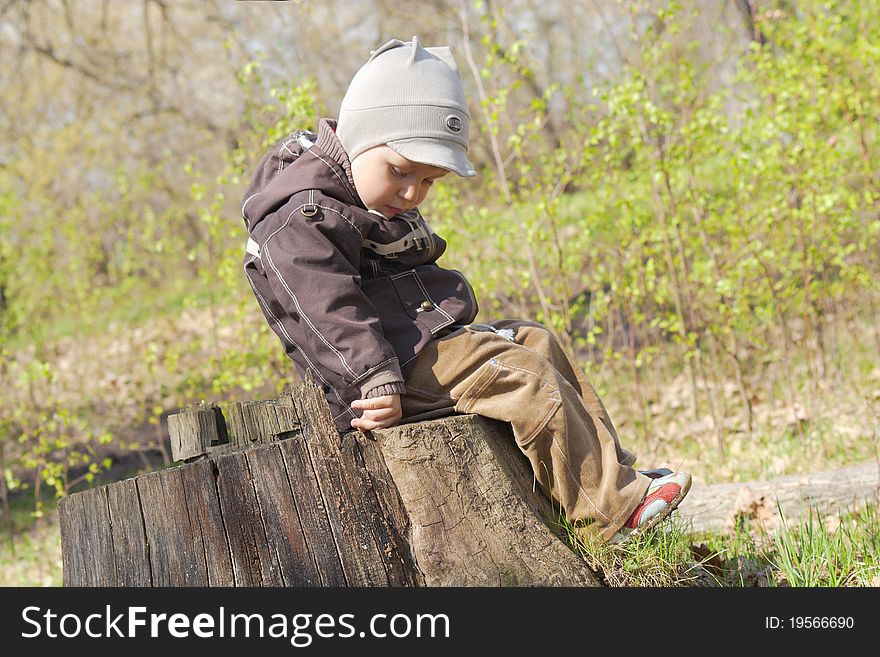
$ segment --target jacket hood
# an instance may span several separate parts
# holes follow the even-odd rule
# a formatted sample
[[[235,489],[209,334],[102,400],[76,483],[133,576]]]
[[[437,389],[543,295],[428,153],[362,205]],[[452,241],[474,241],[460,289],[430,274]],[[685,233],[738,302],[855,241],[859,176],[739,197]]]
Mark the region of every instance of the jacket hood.
[[[317,133],[304,130],[292,132],[272,145],[261,160],[244,194],[242,208],[242,217],[250,234],[261,220],[284,205],[290,197],[301,191],[318,188],[344,202],[363,206],[354,187],[349,159],[335,134],[335,121],[331,119],[320,119]],[[318,149],[317,157],[310,157],[294,166],[301,156],[313,147]]]

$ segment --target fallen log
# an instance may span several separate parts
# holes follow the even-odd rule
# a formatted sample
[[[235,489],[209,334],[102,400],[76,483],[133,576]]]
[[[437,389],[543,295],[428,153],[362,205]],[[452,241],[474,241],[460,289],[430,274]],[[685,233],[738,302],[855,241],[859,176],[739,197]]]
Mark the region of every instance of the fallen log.
[[[468,414],[400,426],[370,434],[337,433],[322,392],[310,381],[276,401],[236,403],[225,409],[203,404],[168,418],[173,452],[180,465],[70,495],[59,502],[64,584],[68,586],[591,586],[599,584],[588,564],[565,544],[551,504],[539,488],[532,487],[532,474],[507,425]]]
[[[683,526],[691,532],[730,532],[747,524],[752,527],[760,526],[769,531],[781,528],[783,521],[789,525],[804,519],[811,511],[821,516],[836,515],[880,502],[880,463],[875,461],[807,474],[783,476],[769,480],[705,485],[695,482],[689,494],[681,504],[678,513]]]

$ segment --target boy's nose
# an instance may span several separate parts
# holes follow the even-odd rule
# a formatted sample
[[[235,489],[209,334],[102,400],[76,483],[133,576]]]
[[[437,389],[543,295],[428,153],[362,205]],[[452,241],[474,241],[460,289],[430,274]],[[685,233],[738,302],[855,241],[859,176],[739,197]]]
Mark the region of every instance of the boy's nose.
[[[418,185],[408,185],[402,189],[401,193],[401,197],[406,200],[410,202],[415,202],[418,200],[418,196],[419,190]]]

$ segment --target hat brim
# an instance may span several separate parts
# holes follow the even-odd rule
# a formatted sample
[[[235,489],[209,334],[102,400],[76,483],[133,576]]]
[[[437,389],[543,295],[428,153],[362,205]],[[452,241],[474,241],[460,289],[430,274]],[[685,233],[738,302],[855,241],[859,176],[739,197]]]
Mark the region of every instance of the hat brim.
[[[414,162],[435,166],[449,170],[463,177],[477,176],[477,172],[467,158],[466,152],[462,145],[455,142],[440,139],[424,138],[410,138],[386,142],[388,146],[407,159]]]

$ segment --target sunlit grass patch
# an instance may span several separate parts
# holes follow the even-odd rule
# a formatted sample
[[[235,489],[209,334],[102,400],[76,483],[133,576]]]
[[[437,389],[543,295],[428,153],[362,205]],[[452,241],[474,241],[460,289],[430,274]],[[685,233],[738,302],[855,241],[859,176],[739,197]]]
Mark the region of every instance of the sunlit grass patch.
[[[880,582],[880,525],[876,504],[869,504],[862,509],[845,513],[842,517],[834,516],[824,517],[810,509],[805,519],[798,524],[791,524],[780,514],[783,520],[782,530],[772,535],[772,551],[769,557],[776,568],[770,584],[803,587],[877,586]]]
[[[880,582],[880,519],[876,504],[870,504],[861,509],[823,517],[812,509],[799,521],[787,521],[783,515],[781,525],[775,532],[741,523],[730,533],[689,534],[687,525],[674,516],[651,530],[619,545],[608,545],[586,527],[576,527],[563,516],[556,517],[556,524],[568,545],[586,560],[604,585],[620,587],[726,587],[735,588],[791,586],[806,587],[879,586]]]

